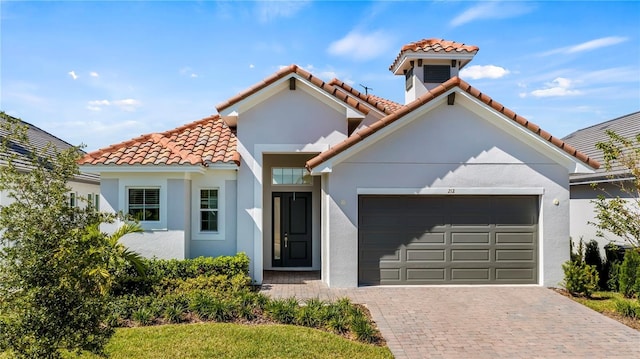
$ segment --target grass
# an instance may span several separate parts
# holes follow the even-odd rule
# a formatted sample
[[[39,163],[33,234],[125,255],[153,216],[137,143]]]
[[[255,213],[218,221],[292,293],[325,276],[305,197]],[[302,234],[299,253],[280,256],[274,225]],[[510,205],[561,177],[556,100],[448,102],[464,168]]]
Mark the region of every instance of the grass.
[[[575,301],[585,306],[616,320],[630,327],[640,331],[640,318],[635,318],[625,317],[616,310],[616,303],[623,301],[630,303],[637,303],[638,299],[633,299],[625,298],[621,293],[613,292],[598,291],[598,292],[593,293],[591,298],[581,297],[576,297],[566,294]]]
[[[373,358],[393,358],[388,348],[354,342],[337,335],[304,327],[285,325],[243,325],[228,323],[198,323],[128,328],[119,328],[106,347],[106,351],[111,359],[126,358]],[[87,354],[81,358],[98,358],[100,357]]]

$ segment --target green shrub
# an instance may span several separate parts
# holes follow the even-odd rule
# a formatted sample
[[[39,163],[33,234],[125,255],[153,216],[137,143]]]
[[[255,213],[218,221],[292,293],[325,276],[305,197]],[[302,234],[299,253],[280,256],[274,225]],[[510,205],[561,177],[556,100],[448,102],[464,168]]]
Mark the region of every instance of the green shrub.
[[[583,262],[577,262],[567,261],[562,266],[564,273],[564,277],[563,286],[572,294],[583,294],[588,297],[598,288],[598,274],[595,267],[588,265]]]
[[[175,303],[165,306],[162,315],[164,320],[170,323],[179,323],[184,321],[186,312],[186,307],[179,303]]]
[[[354,307],[351,311],[349,325],[350,329],[358,340],[367,343],[375,343],[378,339],[377,332],[367,317],[364,313],[360,308]]]
[[[296,315],[296,324],[308,327],[316,328],[322,326],[325,320],[325,303],[317,298],[313,298],[306,301],[305,305],[298,308]]]
[[[570,248],[570,261],[573,262],[582,262],[584,257],[584,245],[581,237],[578,243],[578,247],[577,251],[574,252],[574,243],[571,237],[569,242]]]
[[[616,261],[608,262],[608,272],[607,289],[615,292],[619,292],[619,276],[621,263]]]
[[[136,310],[132,313],[132,319],[140,325],[144,326],[149,325],[153,323],[154,316],[151,309],[147,307],[143,307]]]
[[[633,302],[628,300],[616,300],[615,305],[616,311],[623,316],[632,318],[636,319],[640,319],[640,301]]]
[[[284,324],[292,324],[295,322],[298,303],[295,298],[288,298],[286,299],[276,299],[272,300],[266,305],[265,310],[266,315],[271,319],[277,322]]]
[[[640,293],[640,254],[637,249],[630,249],[625,252],[624,260],[620,266],[619,273],[619,291],[626,297],[632,297]]]

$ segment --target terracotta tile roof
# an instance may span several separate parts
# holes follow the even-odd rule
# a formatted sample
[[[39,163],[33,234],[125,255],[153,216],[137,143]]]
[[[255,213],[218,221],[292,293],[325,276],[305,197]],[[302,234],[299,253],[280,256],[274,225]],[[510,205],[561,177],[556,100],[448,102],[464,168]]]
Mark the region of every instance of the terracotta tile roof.
[[[398,110],[402,105],[393,101],[389,100],[370,94],[365,95],[355,89],[349,85],[338,79],[334,78],[329,83],[330,85],[338,87],[349,93],[359,99],[365,102],[386,114],[390,114]]]
[[[234,131],[225,124],[219,115],[214,115],[182,126],[166,132],[148,134],[86,154],[79,162],[80,165],[199,165],[207,166],[212,163],[234,163],[239,164],[239,156],[236,150],[237,141]]]
[[[400,119],[418,108],[443,94],[454,87],[458,87],[472,96],[483,102],[513,121],[519,124],[576,158],[595,169],[599,168],[599,162],[583,153],[556,137],[543,130],[537,125],[516,114],[516,113],[495,101],[487,95],[474,88],[458,77],[454,77],[421,96],[414,101],[402,107],[394,113],[386,116],[373,124],[354,133],[348,138],[326,151],[311,159],[306,163],[306,167],[310,170],[338,154],[343,152],[366,138],[374,134],[379,130],[388,125]]]
[[[479,47],[472,45],[468,45],[448,40],[431,38],[429,39],[424,39],[404,45],[389,69],[391,72],[405,52],[409,52],[448,53],[452,52],[474,54],[479,51]]]
[[[321,79],[302,69],[296,65],[293,64],[282,69],[253,86],[231,98],[226,101],[221,103],[216,106],[217,111],[221,113],[225,109],[243,100],[268,86],[281,79],[289,76],[295,74],[307,80],[317,87],[364,114],[368,114],[369,110],[366,106],[362,105],[359,101],[339,90],[334,86],[328,83],[326,83]]]

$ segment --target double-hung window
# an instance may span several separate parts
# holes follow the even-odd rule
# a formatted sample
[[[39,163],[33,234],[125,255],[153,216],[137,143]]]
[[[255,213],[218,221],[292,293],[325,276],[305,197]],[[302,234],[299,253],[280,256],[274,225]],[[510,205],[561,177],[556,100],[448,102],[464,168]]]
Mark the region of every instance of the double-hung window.
[[[200,232],[218,232],[218,189],[200,189]]]
[[[140,221],[160,221],[160,188],[128,188],[128,214]]]

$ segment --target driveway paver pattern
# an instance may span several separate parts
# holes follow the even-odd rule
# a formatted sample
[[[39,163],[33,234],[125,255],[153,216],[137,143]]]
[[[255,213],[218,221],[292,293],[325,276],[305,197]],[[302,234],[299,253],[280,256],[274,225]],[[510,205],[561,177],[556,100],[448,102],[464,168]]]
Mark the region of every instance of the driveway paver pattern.
[[[290,276],[273,272],[266,272],[262,292],[273,297],[320,298],[328,301],[347,296],[355,302],[366,305],[396,359],[412,358],[640,358],[640,332],[589,309],[547,288],[523,286],[463,287],[367,287],[348,289],[329,289],[320,280],[317,272],[301,272]]]

